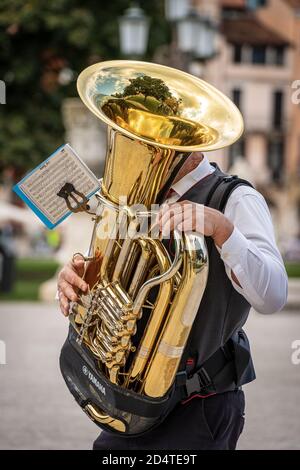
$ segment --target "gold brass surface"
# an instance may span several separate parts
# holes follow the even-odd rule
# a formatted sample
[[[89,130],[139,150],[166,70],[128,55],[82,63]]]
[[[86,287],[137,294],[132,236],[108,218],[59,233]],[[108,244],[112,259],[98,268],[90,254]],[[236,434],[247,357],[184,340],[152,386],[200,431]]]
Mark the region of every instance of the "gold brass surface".
[[[232,144],[240,137],[243,131],[243,120],[241,114],[231,100],[211,85],[200,79],[184,72],[168,67],[157,64],[135,61],[121,61],[109,61],[95,64],[85,69],[78,77],[78,91],[82,100],[93,113],[108,125],[118,130],[123,134],[137,139],[141,142],[150,144],[157,143],[160,147],[187,152],[199,150],[207,151],[219,149]],[[178,114],[174,119],[165,113],[165,107],[160,112],[156,97],[146,97],[142,95],[119,98],[114,95],[122,93],[130,80],[144,75],[161,80],[167,85],[173,97],[180,101]]]
[[[104,423],[108,425],[114,429],[120,432],[125,432],[126,428],[125,429],[125,424],[120,420],[119,420],[112,418],[108,415],[102,412],[94,405],[89,404],[85,406],[85,411],[91,418],[91,419],[97,422]]]

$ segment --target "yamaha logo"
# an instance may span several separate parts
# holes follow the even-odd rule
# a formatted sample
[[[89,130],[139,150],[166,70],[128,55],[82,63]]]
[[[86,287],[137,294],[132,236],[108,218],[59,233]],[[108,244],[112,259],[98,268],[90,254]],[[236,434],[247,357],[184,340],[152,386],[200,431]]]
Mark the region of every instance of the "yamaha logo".
[[[88,377],[89,381],[104,395],[106,395],[106,391],[105,388],[97,379],[88,369],[85,365],[83,365],[82,370],[83,374]]]

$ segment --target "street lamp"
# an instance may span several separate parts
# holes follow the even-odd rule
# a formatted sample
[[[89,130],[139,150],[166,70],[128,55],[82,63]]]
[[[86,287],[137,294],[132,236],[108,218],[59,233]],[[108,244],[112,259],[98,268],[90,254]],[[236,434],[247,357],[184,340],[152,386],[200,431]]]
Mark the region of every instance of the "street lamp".
[[[212,21],[199,15],[196,11],[190,11],[187,16],[178,21],[177,25],[178,47],[181,51],[189,54],[200,60],[206,60],[212,58],[216,52],[216,41],[217,29]]]
[[[217,51],[217,33],[218,29],[216,25],[208,18],[200,18],[200,22],[199,24],[196,45],[195,43],[194,55],[197,59],[202,60],[208,60],[212,58],[216,55]]]
[[[169,48],[169,63],[178,68],[188,69],[188,64],[191,59],[195,59],[203,62],[214,57],[216,53],[216,48],[217,28],[211,20],[200,15],[197,11],[190,8],[191,0],[165,0],[165,10],[167,19],[172,22],[173,36],[172,42]],[[135,5],[127,9],[122,17],[119,18],[120,48],[123,55],[131,57],[141,57],[145,54],[147,47],[149,32],[149,19],[141,8]]]
[[[194,52],[196,43],[197,41],[199,25],[199,15],[192,9],[187,15],[178,20],[177,25],[177,32],[178,48],[183,52],[192,54]]]
[[[165,15],[167,20],[172,22],[173,21],[177,21],[187,15],[190,9],[190,0],[165,0]]]
[[[132,6],[126,10],[123,16],[119,18],[120,47],[122,54],[129,56],[143,56],[147,48],[149,29],[149,20],[142,9],[138,6]]]

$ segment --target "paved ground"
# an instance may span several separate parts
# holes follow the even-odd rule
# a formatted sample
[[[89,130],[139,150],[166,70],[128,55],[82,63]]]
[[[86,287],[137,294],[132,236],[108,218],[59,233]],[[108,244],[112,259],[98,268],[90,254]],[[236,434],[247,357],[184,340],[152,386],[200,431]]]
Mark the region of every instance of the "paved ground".
[[[55,305],[31,304],[15,304],[1,303],[0,308],[0,340],[6,341],[7,365],[0,365],[0,449],[89,449],[93,440],[97,434],[97,428],[88,419],[75,403],[66,388],[58,370],[58,354],[66,334],[67,323],[64,318],[57,314]],[[253,352],[258,379],[246,387],[247,399],[247,419],[245,429],[239,445],[239,449],[300,449],[300,365],[291,365],[291,342],[300,338],[300,313],[294,310],[271,316],[262,316],[252,312],[247,329],[253,345]]]

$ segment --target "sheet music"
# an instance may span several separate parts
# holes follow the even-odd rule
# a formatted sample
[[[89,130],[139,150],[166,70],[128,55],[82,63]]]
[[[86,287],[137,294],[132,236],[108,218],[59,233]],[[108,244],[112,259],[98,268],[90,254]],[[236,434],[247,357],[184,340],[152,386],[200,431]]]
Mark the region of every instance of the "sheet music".
[[[19,183],[14,188],[15,192],[22,198],[41,219],[45,223],[48,228],[52,228],[60,223],[65,217],[71,213],[67,207],[65,200],[57,195],[61,188],[67,183],[72,183],[76,190],[82,193],[89,198],[100,188],[99,182],[96,177],[83,162],[69,144],[67,144],[61,147],[44,162],[36,168]]]

